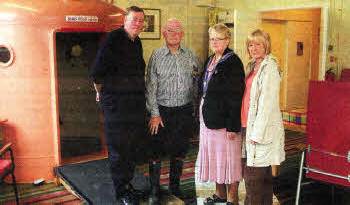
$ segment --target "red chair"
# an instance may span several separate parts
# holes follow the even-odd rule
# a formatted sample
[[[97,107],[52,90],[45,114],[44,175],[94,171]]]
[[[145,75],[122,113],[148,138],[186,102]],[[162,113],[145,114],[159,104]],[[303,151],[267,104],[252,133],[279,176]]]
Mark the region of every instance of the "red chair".
[[[12,182],[15,194],[16,200],[16,204],[19,205],[19,201],[18,194],[15,177],[14,172],[15,164],[14,166],[14,161],[13,152],[11,148],[11,143],[8,143],[0,149],[0,183],[2,183],[5,177],[7,177],[10,173],[12,176]],[[10,159],[3,159],[3,157],[8,151],[10,154]]]
[[[346,82],[350,82],[350,68],[344,68],[342,71],[339,81]]]
[[[309,90],[307,114],[307,133],[306,144],[307,148],[303,153],[301,157],[300,167],[296,197],[296,205],[299,205],[299,200],[303,171],[306,171],[306,177],[320,181],[345,187],[350,187],[350,104],[350,82],[321,82],[311,81],[309,85]],[[332,190],[332,202],[333,204],[334,195]]]

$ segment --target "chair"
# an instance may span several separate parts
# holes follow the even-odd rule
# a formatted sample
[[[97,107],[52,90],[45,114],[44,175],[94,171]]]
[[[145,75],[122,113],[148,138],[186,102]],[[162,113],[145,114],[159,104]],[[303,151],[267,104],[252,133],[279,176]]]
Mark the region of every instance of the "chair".
[[[309,92],[307,115],[307,128],[306,149],[303,153],[301,159],[295,205],[299,205],[299,200],[303,171],[306,170],[306,177],[316,180],[346,187],[350,187],[350,105],[350,82],[322,82],[310,81]],[[334,186],[332,186],[332,205],[334,202],[334,196],[333,192]]]
[[[341,73],[341,75],[339,81],[344,82],[349,82],[350,80],[350,68],[344,68]]]
[[[14,166],[14,161],[13,152],[11,148],[12,143],[8,143],[0,149],[0,182],[1,184],[4,179],[4,178],[10,174],[12,175],[12,182],[15,194],[16,200],[16,204],[19,205],[19,201],[18,194],[15,177],[14,172],[15,164]],[[8,151],[10,154],[10,159],[3,159],[3,157]]]

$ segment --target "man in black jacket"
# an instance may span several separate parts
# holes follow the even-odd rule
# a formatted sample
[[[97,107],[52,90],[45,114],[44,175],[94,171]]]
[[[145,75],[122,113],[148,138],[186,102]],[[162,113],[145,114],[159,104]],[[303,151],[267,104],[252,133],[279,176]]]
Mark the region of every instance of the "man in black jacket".
[[[143,57],[142,45],[138,36],[143,26],[144,18],[144,14],[143,10],[135,6],[127,8],[124,22],[124,26],[111,32],[107,38],[100,47],[95,64],[90,74],[96,90],[96,101],[99,101],[102,110],[104,129],[112,178],[116,192],[117,204],[138,204],[130,182],[133,177],[137,155],[139,149],[140,143],[136,143],[145,133],[145,86],[144,82],[145,64]]]

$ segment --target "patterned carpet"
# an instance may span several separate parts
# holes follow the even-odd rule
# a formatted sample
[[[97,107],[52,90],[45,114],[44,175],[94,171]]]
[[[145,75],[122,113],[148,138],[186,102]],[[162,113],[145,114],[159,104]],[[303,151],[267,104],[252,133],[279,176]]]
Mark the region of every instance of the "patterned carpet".
[[[287,130],[286,133],[285,147],[287,154],[286,162],[281,165],[281,174],[276,183],[275,192],[280,202],[287,202],[293,200],[295,196],[295,188],[296,184],[294,180],[297,176],[300,152],[299,150],[305,147],[305,134],[303,133]],[[36,204],[44,204],[67,205],[80,204],[83,202],[69,192],[62,186],[57,186],[52,182],[38,186],[34,186],[31,184],[19,184],[19,189],[21,204],[35,205]],[[198,150],[198,138],[191,141],[191,148],[185,160],[183,174],[181,181],[181,187],[186,194],[189,201],[192,201],[195,197],[194,174],[196,157]],[[14,204],[14,199],[12,186],[3,184],[0,188],[0,204]],[[161,179],[161,184],[164,189],[166,189],[169,181],[169,161],[162,162]],[[148,165],[142,165],[137,167],[138,171],[148,176]],[[292,176],[293,180],[289,177],[285,178],[285,176]]]
[[[291,108],[287,110],[281,110],[283,122],[285,129],[287,129],[299,131],[305,133],[306,131],[307,112],[305,108],[303,107],[294,107],[296,108]]]
[[[71,194],[62,186],[57,186],[55,183],[51,182],[50,183],[46,183],[40,186],[34,186],[31,184],[18,184],[18,186],[20,197],[20,203],[23,204],[62,204],[66,205],[73,204],[80,204],[80,200]],[[0,191],[0,204],[8,205],[15,204],[15,199],[13,190],[12,186],[7,184],[2,184]]]

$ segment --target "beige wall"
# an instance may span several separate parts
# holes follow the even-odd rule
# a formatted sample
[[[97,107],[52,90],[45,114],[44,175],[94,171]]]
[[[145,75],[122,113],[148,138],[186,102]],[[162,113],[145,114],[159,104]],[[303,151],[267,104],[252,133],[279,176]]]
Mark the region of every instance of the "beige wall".
[[[333,45],[333,50],[326,53],[326,70],[331,67],[335,67],[337,75],[339,75],[343,67],[350,67],[350,29],[350,5],[347,0],[216,0],[216,7],[237,9],[258,10],[269,10],[301,8],[317,8],[315,7],[327,8],[328,13],[321,17],[321,30],[325,16],[327,19],[327,39],[326,46],[328,49],[328,45]],[[330,56],[335,56],[337,60],[333,62],[328,61]],[[322,50],[322,45],[319,46]],[[321,61],[319,65],[320,66],[322,65]]]
[[[117,0],[115,5],[125,10],[128,6],[134,5],[138,6],[142,8],[152,8],[161,10],[161,25],[163,26],[168,18],[177,18],[183,23],[185,34],[182,44],[190,48],[200,57],[202,61],[207,57],[208,39],[207,31],[208,27],[208,13],[207,8],[197,7],[196,5],[197,1],[193,0]],[[163,38],[160,40],[142,40],[144,51],[144,57],[147,63],[151,54],[154,49],[161,47],[165,43]]]
[[[208,23],[208,13],[207,8],[198,7],[194,5],[201,1],[215,3],[216,7],[228,9],[240,9],[260,11],[265,10],[290,9],[297,8],[314,8],[319,7],[327,9],[327,13],[321,17],[321,30],[323,25],[324,17],[327,17],[327,41],[325,44],[328,50],[328,45],[333,45],[333,51],[327,51],[325,62],[326,63],[325,70],[333,66],[336,70],[336,74],[339,75],[343,67],[350,67],[350,4],[345,3],[350,0],[259,0],[172,0],[116,0],[116,5],[124,9],[131,5],[136,5],[145,8],[154,8],[161,9],[161,17],[162,25],[164,25],[166,19],[174,17],[182,21],[185,28],[185,37],[182,43],[194,50],[200,57],[203,61],[207,57],[208,47],[208,37],[207,33]],[[161,46],[164,44],[164,39],[159,40],[143,40],[144,50],[144,55],[147,63],[152,50]],[[330,56],[335,56],[337,60],[333,62],[328,61]],[[320,78],[322,78],[323,71],[320,71]],[[322,65],[322,58],[319,63],[320,68]],[[324,46],[321,43],[320,50]]]

